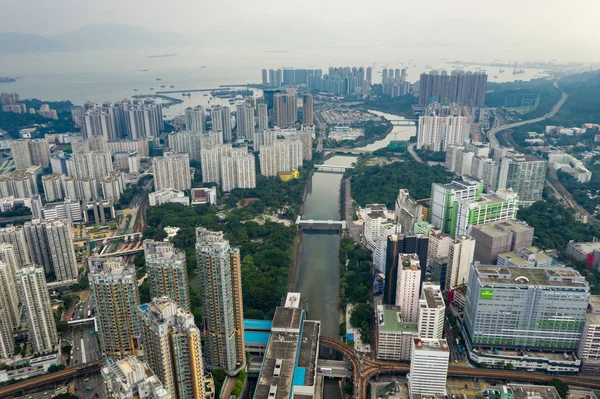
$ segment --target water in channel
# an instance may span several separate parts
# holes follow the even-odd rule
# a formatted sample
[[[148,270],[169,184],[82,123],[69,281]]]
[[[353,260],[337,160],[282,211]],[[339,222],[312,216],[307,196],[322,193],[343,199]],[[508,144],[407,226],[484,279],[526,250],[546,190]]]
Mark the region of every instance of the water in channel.
[[[307,231],[303,233],[300,255],[300,268],[297,289],[308,302],[308,319],[321,320],[321,335],[335,338],[339,336],[340,313],[339,309],[340,291],[340,275],[338,266],[340,239],[339,231],[316,231]],[[342,174],[315,172],[308,184],[308,191],[304,206],[303,219],[328,220],[340,220],[340,186],[342,179]],[[324,384],[323,399],[340,399],[341,395],[338,382],[334,380],[326,379]],[[327,160],[326,164],[348,166],[355,161],[356,157],[336,157]]]

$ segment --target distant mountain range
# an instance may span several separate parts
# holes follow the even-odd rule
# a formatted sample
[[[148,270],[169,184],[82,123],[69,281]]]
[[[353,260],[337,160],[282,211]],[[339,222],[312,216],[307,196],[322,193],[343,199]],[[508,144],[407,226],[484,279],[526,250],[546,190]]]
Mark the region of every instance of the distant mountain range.
[[[75,51],[110,49],[119,49],[170,46],[185,43],[185,37],[173,32],[155,32],[144,28],[127,25],[89,25],[60,35],[47,37],[35,34],[20,33],[12,32],[0,33],[0,54],[13,53],[40,52]]]

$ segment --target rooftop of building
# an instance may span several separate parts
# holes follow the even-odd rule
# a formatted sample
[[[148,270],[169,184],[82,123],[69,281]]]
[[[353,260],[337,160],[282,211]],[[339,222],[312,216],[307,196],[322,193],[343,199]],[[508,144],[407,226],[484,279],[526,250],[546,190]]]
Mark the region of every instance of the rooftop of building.
[[[305,321],[301,330],[290,332],[272,332],[264,358],[254,397],[258,399],[280,399],[289,398],[292,387],[296,385],[313,386],[316,366],[317,350],[320,333],[320,321]],[[275,318],[281,321],[286,320],[282,325],[288,325],[287,320],[290,320],[290,325],[294,324],[295,314],[301,314],[301,309],[278,307],[275,312],[274,325],[277,325]],[[279,314],[284,312],[285,316]]]
[[[508,219],[510,220],[505,220],[476,226],[472,226],[474,230],[478,230],[485,234],[493,237],[497,237],[505,235],[507,231],[524,232],[534,229],[526,224],[526,223],[514,220]]]
[[[529,247],[518,250],[523,256],[534,255],[536,261],[542,261],[551,259],[552,257],[548,255],[537,247],[533,246]]]
[[[504,202],[514,198],[518,197],[518,194],[508,190],[500,190],[495,193],[481,195],[480,197],[473,199],[460,201],[463,203],[469,205],[473,205],[482,206]]]
[[[595,241],[597,242],[588,242],[570,243],[569,246],[574,246],[576,249],[585,254],[591,253],[596,250],[600,250],[600,241]]]
[[[445,307],[443,299],[438,289],[437,291],[431,287],[424,287],[423,292],[428,308],[434,308]]]
[[[479,279],[483,284],[489,284],[530,285],[553,286],[577,287],[581,288],[590,287],[585,280],[576,270],[568,268],[533,268],[523,267],[519,268],[513,267],[502,267],[490,265],[475,265],[474,267],[478,273]]]
[[[590,390],[580,389],[575,389],[571,388],[567,396],[567,399],[597,399],[597,397],[594,391]]]
[[[400,308],[395,306],[387,305],[379,305],[377,308],[377,315],[379,326],[379,331],[388,333],[392,332],[397,333],[418,333],[418,327],[417,323],[410,323],[404,322]]]
[[[593,325],[600,325],[600,313],[587,313],[586,316],[586,322]]]
[[[550,386],[529,385],[515,384],[509,384],[505,386],[493,387],[488,387],[481,392],[484,399],[509,399],[507,398],[516,399],[561,399],[555,388]]]
[[[539,161],[546,162],[545,160],[537,156],[529,154],[515,153],[510,153],[506,155],[506,157],[520,162],[524,162]]]
[[[415,351],[425,350],[430,351],[445,352],[449,352],[449,348],[445,339],[424,339],[417,337],[413,338]]]
[[[282,329],[289,330],[294,330],[299,331],[301,326],[303,310],[296,308],[290,308],[278,307],[273,317],[272,328],[273,331]]]
[[[507,252],[498,255],[498,258],[503,258],[508,260],[512,264],[518,267],[523,267],[531,264],[532,261],[527,260],[522,258],[514,252]]]
[[[547,359],[553,361],[568,361],[573,362],[577,360],[577,357],[571,352],[556,352],[536,351],[532,351],[517,349],[502,349],[496,348],[492,349],[482,348],[478,348],[473,351],[477,353],[489,356],[497,356],[502,358],[513,357],[520,359],[526,357],[531,360],[536,359]]]

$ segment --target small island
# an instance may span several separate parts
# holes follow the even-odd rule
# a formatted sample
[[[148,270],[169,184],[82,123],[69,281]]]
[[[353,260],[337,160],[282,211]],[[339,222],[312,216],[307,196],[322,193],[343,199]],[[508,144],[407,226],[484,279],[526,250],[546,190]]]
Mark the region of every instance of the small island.
[[[0,83],[10,83],[17,82],[15,81],[19,78],[7,77],[0,77]]]

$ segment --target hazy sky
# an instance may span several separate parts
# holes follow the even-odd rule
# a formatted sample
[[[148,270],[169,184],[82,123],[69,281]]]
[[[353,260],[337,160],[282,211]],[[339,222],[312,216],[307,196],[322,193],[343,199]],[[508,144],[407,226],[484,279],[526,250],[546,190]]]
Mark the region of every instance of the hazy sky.
[[[127,24],[140,26],[157,31],[171,31],[208,40],[252,40],[261,44],[284,44],[287,40],[294,45],[372,45],[429,47],[462,46],[487,49],[496,48],[500,51],[514,50],[536,58],[579,59],[594,60],[600,43],[596,20],[600,12],[600,2],[593,0],[566,1],[550,0],[432,0],[425,1],[375,0],[363,1],[349,0],[138,0],[0,0],[0,30],[42,34],[47,35],[57,34],[89,24]]]

